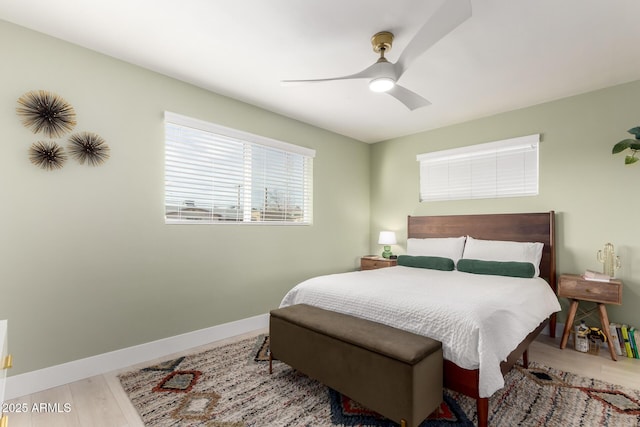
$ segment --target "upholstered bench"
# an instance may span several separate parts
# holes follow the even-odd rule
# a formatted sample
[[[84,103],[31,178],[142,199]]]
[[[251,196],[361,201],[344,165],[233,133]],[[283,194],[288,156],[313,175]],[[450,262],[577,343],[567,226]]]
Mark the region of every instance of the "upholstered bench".
[[[270,359],[277,359],[403,426],[416,427],[441,404],[443,389],[443,364],[441,342],[374,322],[304,304],[296,304],[288,307],[272,310],[270,314]],[[270,360],[270,373],[272,370],[272,360]]]

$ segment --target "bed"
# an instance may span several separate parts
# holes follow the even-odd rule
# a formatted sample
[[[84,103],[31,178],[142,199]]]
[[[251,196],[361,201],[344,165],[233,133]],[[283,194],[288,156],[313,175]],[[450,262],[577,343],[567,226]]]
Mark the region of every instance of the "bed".
[[[503,375],[522,357],[524,364],[528,364],[527,351],[528,345],[548,324],[550,336],[555,337],[555,313],[560,310],[556,294],[554,211],[542,213],[436,216],[408,216],[408,237],[415,248],[416,242],[438,242],[445,237],[452,241],[463,236],[471,236],[462,244],[481,243],[485,241],[538,242],[539,267],[532,278],[519,278],[455,271],[443,271],[404,265],[376,270],[345,273],[312,278],[294,287],[282,300],[281,307],[304,303],[382,323],[435,339],[442,342],[444,354],[444,384],[446,388],[460,392],[477,400],[478,424],[486,427],[488,415],[488,398],[504,384]]]

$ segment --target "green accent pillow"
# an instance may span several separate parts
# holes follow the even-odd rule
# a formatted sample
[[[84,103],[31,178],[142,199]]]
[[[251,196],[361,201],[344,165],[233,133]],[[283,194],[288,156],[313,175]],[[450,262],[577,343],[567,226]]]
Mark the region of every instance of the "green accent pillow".
[[[471,259],[460,259],[457,264],[457,268],[459,271],[477,274],[493,275],[514,277],[527,278],[531,278],[535,276],[535,268],[533,264],[529,262],[501,261],[490,261]]]
[[[446,271],[450,271],[454,270],[454,262],[452,259],[448,258],[432,256],[418,256],[400,255],[397,260],[397,264],[403,266],[421,268],[432,269]]]

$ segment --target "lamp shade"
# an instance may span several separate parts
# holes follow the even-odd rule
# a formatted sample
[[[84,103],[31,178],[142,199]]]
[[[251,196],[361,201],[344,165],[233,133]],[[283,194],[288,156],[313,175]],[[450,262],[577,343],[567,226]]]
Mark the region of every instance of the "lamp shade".
[[[379,237],[378,244],[387,245],[392,245],[396,244],[396,237],[395,232],[389,231],[381,231],[379,235]]]

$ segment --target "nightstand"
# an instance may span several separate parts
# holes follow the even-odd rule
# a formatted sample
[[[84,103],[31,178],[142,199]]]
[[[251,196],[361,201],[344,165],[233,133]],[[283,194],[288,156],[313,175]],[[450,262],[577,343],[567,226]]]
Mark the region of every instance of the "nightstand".
[[[397,265],[397,259],[387,259],[382,257],[376,256],[365,256],[361,258],[361,270],[369,270],[395,266]]]
[[[606,337],[611,357],[615,361],[617,358],[611,340],[608,317],[605,304],[609,304],[622,305],[622,282],[613,278],[608,282],[603,282],[586,280],[579,275],[564,274],[560,276],[558,283],[558,297],[567,297],[570,301],[570,306],[560,346],[561,350],[565,348],[574,322],[590,315],[593,311],[598,310],[602,329]],[[580,315],[576,318],[576,314],[580,301],[588,301],[597,303],[597,307],[587,311],[581,311]]]

